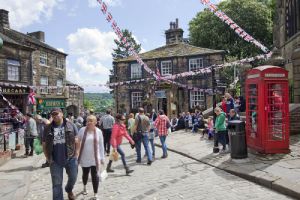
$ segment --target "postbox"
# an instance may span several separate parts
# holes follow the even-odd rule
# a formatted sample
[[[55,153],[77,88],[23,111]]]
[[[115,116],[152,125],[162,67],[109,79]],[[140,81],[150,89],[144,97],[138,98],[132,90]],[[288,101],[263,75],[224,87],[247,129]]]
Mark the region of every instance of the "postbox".
[[[261,153],[273,154],[278,153],[289,153],[289,98],[288,75],[288,71],[282,68],[274,66],[260,66],[250,70],[247,74],[246,81],[246,132],[247,146]]]

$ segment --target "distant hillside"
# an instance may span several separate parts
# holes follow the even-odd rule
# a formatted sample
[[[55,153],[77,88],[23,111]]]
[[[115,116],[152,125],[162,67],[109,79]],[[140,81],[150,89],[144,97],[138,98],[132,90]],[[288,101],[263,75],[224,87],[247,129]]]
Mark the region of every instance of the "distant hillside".
[[[85,108],[91,109],[95,109],[93,110],[98,113],[100,112],[104,112],[109,108],[113,108],[114,99],[113,98],[112,94],[108,93],[85,93],[84,96],[84,104]]]

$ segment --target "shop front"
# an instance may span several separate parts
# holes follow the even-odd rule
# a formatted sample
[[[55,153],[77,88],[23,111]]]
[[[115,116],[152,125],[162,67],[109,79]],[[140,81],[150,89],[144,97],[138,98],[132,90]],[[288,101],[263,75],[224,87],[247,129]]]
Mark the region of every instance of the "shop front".
[[[18,149],[23,143],[23,134],[19,134],[22,132],[20,128],[20,124],[22,120],[20,117],[22,115],[21,113],[25,114],[27,110],[27,100],[29,92],[29,87],[27,86],[18,85],[3,83],[2,85],[0,82],[0,95],[1,93],[0,100],[0,152],[4,152],[11,149]]]
[[[48,118],[49,114],[51,110],[51,109],[56,108],[61,108],[65,115],[66,109],[66,100],[64,99],[44,99],[40,98],[38,99],[37,100],[37,113],[43,116]]]

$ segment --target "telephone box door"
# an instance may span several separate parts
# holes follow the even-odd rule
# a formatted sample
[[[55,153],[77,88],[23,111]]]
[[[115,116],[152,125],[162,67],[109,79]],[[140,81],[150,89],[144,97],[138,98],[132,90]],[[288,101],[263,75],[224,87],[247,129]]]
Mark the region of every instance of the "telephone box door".
[[[265,104],[266,108],[265,116],[267,120],[266,123],[266,130],[265,128],[267,134],[265,140],[266,138],[266,151],[269,149],[274,149],[274,151],[278,149],[282,151],[282,149],[289,149],[289,118],[288,114],[289,110],[288,87],[288,82],[280,82],[276,81],[276,82],[267,81],[265,85],[266,89],[266,100]],[[266,152],[267,153],[278,153],[276,152]]]

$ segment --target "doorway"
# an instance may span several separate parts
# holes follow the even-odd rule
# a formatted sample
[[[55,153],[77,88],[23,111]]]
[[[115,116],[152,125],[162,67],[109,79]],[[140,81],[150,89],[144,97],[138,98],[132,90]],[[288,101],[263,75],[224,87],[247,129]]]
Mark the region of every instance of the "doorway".
[[[163,110],[165,114],[166,116],[167,114],[167,110],[168,112],[167,107],[167,98],[159,98],[158,101],[158,111],[161,110]]]

